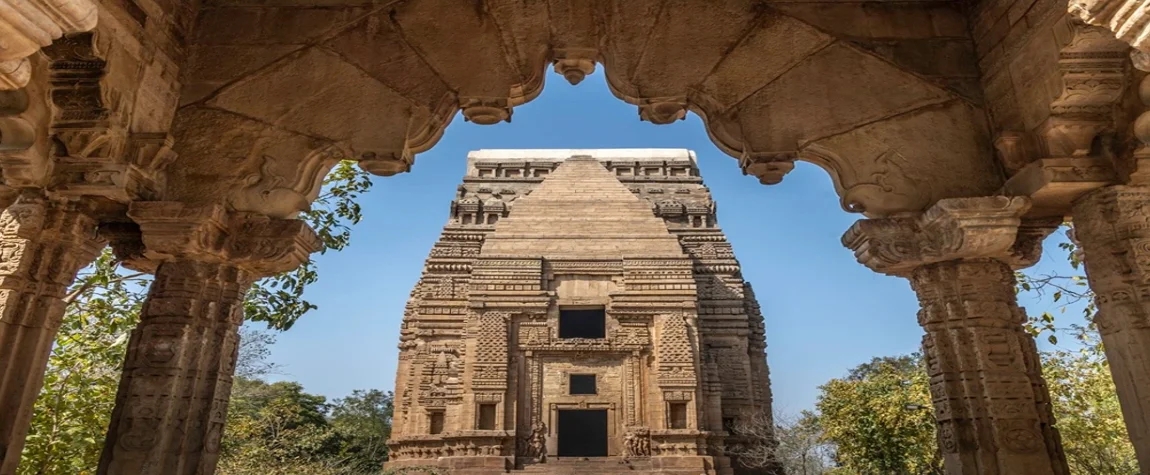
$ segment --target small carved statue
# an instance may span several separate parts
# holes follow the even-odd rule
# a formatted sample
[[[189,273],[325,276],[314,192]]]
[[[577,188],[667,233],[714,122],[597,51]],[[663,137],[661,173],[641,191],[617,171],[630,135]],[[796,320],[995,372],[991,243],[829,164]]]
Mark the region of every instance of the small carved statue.
[[[541,422],[536,422],[533,426],[530,434],[526,439],[523,450],[523,455],[527,457],[533,457],[537,463],[543,463],[546,459],[546,448],[547,430],[545,425]]]
[[[624,446],[628,457],[649,457],[651,454],[650,437],[650,432],[648,428],[644,427],[633,427],[624,435]]]

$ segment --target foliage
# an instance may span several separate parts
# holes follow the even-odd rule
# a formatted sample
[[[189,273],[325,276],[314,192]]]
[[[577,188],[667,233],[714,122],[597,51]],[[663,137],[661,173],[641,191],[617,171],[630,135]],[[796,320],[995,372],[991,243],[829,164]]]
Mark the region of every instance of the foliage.
[[[910,355],[897,357],[877,358],[852,370],[846,378],[832,380],[819,388],[821,392],[817,402],[818,415],[813,419],[823,431],[823,439],[834,444],[837,449],[836,460],[845,473],[872,474],[941,474],[941,460],[937,448],[933,415],[930,409],[929,382],[921,355]]]
[[[257,379],[237,378],[223,444],[219,469],[221,475],[301,474],[342,475],[378,473],[386,459],[385,442],[391,428],[392,395],[378,390],[356,391],[349,397],[329,405],[324,397],[306,393],[297,382],[268,383]]]
[[[369,176],[350,161],[341,161],[328,175],[325,179],[321,193],[314,202],[311,209],[302,213],[300,218],[309,223],[318,235],[323,245],[320,254],[325,253],[329,250],[341,251],[350,243],[351,227],[362,219],[362,210],[358,200],[361,194],[366,193],[372,185]],[[266,323],[272,329],[287,330],[307,312],[316,309],[315,305],[303,298],[304,291],[308,285],[318,281],[318,270],[315,262],[309,261],[294,270],[263,279],[256,283],[249,292],[245,304],[245,318],[249,321]]]
[[[1073,271],[1071,275],[1055,274],[1035,274],[1022,271],[1016,272],[1019,293],[1032,293],[1042,299],[1049,295],[1052,303],[1059,304],[1059,313],[1064,313],[1069,307],[1082,303],[1082,317],[1085,324],[1072,324],[1061,329],[1057,327],[1054,314],[1047,312],[1034,316],[1029,316],[1026,328],[1035,337],[1045,334],[1048,341],[1053,345],[1058,345],[1058,330],[1069,331],[1079,343],[1095,345],[1095,351],[1101,352],[1101,341],[1089,335],[1098,332],[1093,319],[1097,311],[1094,294],[1088,285],[1086,276],[1081,273],[1083,263],[1077,245],[1072,241],[1059,243],[1059,248],[1066,251],[1067,261]],[[1073,226],[1068,223],[1063,226],[1067,229],[1067,234],[1073,236]]]
[[[67,309],[50,357],[44,388],[36,402],[32,425],[19,470],[20,475],[70,475],[91,473],[98,461],[114,401],[130,332],[136,325],[152,277],[123,269],[110,251],[106,250],[97,260],[80,274],[68,294]],[[344,249],[350,241],[351,229],[363,216],[357,199],[372,186],[367,175],[349,162],[340,162],[326,178],[321,193],[310,210],[300,216],[316,230],[324,245],[323,251]],[[258,281],[247,295],[245,315],[246,320],[262,322],[272,329],[286,330],[315,305],[303,299],[304,288],[318,279],[315,263],[308,263],[295,270]],[[275,373],[276,367],[265,359],[275,336],[246,329],[241,332],[240,358],[237,363],[237,375],[253,378]]]
[[[1131,475],[1140,473],[1133,448],[1129,442],[1115,387],[1103,354],[1094,350],[1101,346],[1089,339],[1097,339],[1097,334],[1086,334],[1087,343],[1081,351],[1061,350],[1043,353],[1043,373],[1050,389],[1056,420],[1071,473],[1089,475]]]
[[[357,470],[366,471],[380,468],[389,455],[386,443],[391,434],[392,418],[394,410],[393,393],[374,390],[356,390],[349,397],[335,401],[330,418],[332,426],[344,439],[340,454],[348,466]]]
[[[122,274],[110,252],[105,251],[87,272],[80,276],[68,296],[69,303],[52,352],[42,391],[36,403],[32,424],[19,469],[21,475],[72,475],[86,473],[94,468],[99,458],[106,429],[109,422],[120,377],[119,370],[126,351],[129,331],[136,325],[144,290],[134,282],[138,275]]]

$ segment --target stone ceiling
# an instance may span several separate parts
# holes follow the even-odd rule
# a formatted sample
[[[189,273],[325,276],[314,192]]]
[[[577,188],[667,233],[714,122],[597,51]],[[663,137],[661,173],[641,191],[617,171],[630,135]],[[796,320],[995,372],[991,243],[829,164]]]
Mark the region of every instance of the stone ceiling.
[[[669,124],[692,111],[703,117],[714,143],[766,183],[778,182],[798,157],[828,169],[847,209],[876,216],[919,210],[943,197],[988,194],[1001,185],[978,83],[978,72],[962,11],[948,2],[868,3],[770,3],[742,0],[710,2],[637,0],[588,2],[415,0],[382,4],[362,1],[284,2],[206,1],[194,31],[174,133],[181,160],[174,166],[170,200],[217,200],[222,194],[234,209],[288,216],[318,191],[317,177],[338,158],[360,159],[367,170],[386,175],[408,170],[415,154],[433,146],[459,109],[468,120],[484,125],[513,119],[513,108],[539,95],[549,66],[574,83],[589,73],[605,75],[614,95],[638,107],[641,120]]]

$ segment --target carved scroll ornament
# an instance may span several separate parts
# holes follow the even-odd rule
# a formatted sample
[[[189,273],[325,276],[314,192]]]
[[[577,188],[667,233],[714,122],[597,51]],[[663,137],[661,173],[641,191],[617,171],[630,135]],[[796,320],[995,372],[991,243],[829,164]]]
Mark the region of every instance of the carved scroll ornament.
[[[265,216],[240,213],[228,213],[219,205],[191,205],[179,202],[134,202],[129,209],[128,216],[139,225],[138,235],[122,234],[112,238],[112,243],[118,254],[135,254],[121,256],[129,262],[135,262],[138,267],[155,265],[159,262],[176,258],[207,262],[225,262],[258,275],[269,275],[293,269],[308,259],[311,253],[319,250],[322,244],[313,230],[304,221],[269,218]]]
[[[1030,199],[1023,197],[994,196],[974,198],[956,198],[942,200],[916,218],[896,218],[861,220],[855,223],[842,238],[843,245],[854,251],[858,261],[875,271],[891,275],[907,276],[917,267],[927,264],[959,259],[982,258],[997,258],[1010,261],[1016,257],[1014,250],[1021,224],[1021,217],[1030,207]],[[1020,267],[1027,264],[1019,261]]]

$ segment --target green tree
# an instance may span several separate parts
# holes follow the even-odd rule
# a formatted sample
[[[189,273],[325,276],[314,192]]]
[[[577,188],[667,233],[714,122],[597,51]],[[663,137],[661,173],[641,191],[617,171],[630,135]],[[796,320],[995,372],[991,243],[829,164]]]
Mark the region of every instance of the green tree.
[[[823,432],[824,440],[833,443],[837,449],[836,460],[845,473],[914,475],[941,473],[942,462],[936,444],[934,419],[931,411],[925,409],[930,407],[929,383],[922,356],[916,355],[876,358],[851,370],[846,378],[832,380],[821,387],[816,406],[818,410],[815,420]]]
[[[36,403],[32,424],[27,440],[19,470],[21,474],[30,475],[66,474],[70,475],[92,473],[102,450],[102,443],[114,404],[117,385],[130,331],[137,323],[140,305],[143,299],[143,289],[133,281],[140,275],[118,273],[118,265],[110,252],[105,251],[73,288],[67,298],[69,303],[51,357],[42,392]]]
[[[388,455],[387,441],[391,433],[394,399],[393,392],[374,390],[356,390],[350,396],[335,401],[332,408],[331,421],[332,426],[343,438],[340,454],[351,468],[362,471],[378,470],[387,459]]]
[[[341,444],[340,436],[331,428],[327,418],[330,407],[325,397],[306,393],[300,384],[293,382],[268,383],[257,379],[237,378],[233,390],[233,398],[221,447],[220,474],[292,473],[305,467],[315,470],[322,468],[321,473],[331,469],[326,462],[338,456]]]
[[[81,272],[68,294],[68,306],[50,357],[44,388],[36,402],[32,425],[19,470],[20,475],[74,475],[94,472],[110,418],[130,331],[136,326],[151,277],[124,269],[111,253],[106,250],[93,265]],[[369,177],[351,162],[340,162],[326,178],[322,191],[310,210],[299,216],[316,230],[324,246],[321,252],[342,250],[350,243],[352,226],[363,217],[357,199],[372,186]],[[319,278],[316,264],[309,262],[294,270],[261,280],[254,284],[245,301],[245,319],[278,330],[288,330],[303,314],[317,307],[303,298],[304,289]],[[248,377],[260,376],[274,370],[274,365],[250,355],[238,363],[237,372]],[[241,351],[267,352],[267,341],[253,346],[250,337],[267,340],[266,334],[245,333],[241,341]]]
[[[328,403],[324,397],[304,392],[302,386],[294,382],[269,383],[258,379],[237,378],[222,447],[219,473],[225,475],[305,474],[344,475],[379,473],[386,458],[386,439],[391,434],[392,393],[376,390],[358,390],[348,397]]]
[[[1044,376],[1049,386],[1056,420],[1071,473],[1087,475],[1132,475],[1140,473],[1133,447],[1130,443],[1116,393],[1116,389],[1100,345],[1090,339],[1097,339],[1097,333],[1084,335],[1087,344],[1077,351],[1057,350],[1042,354]]]

